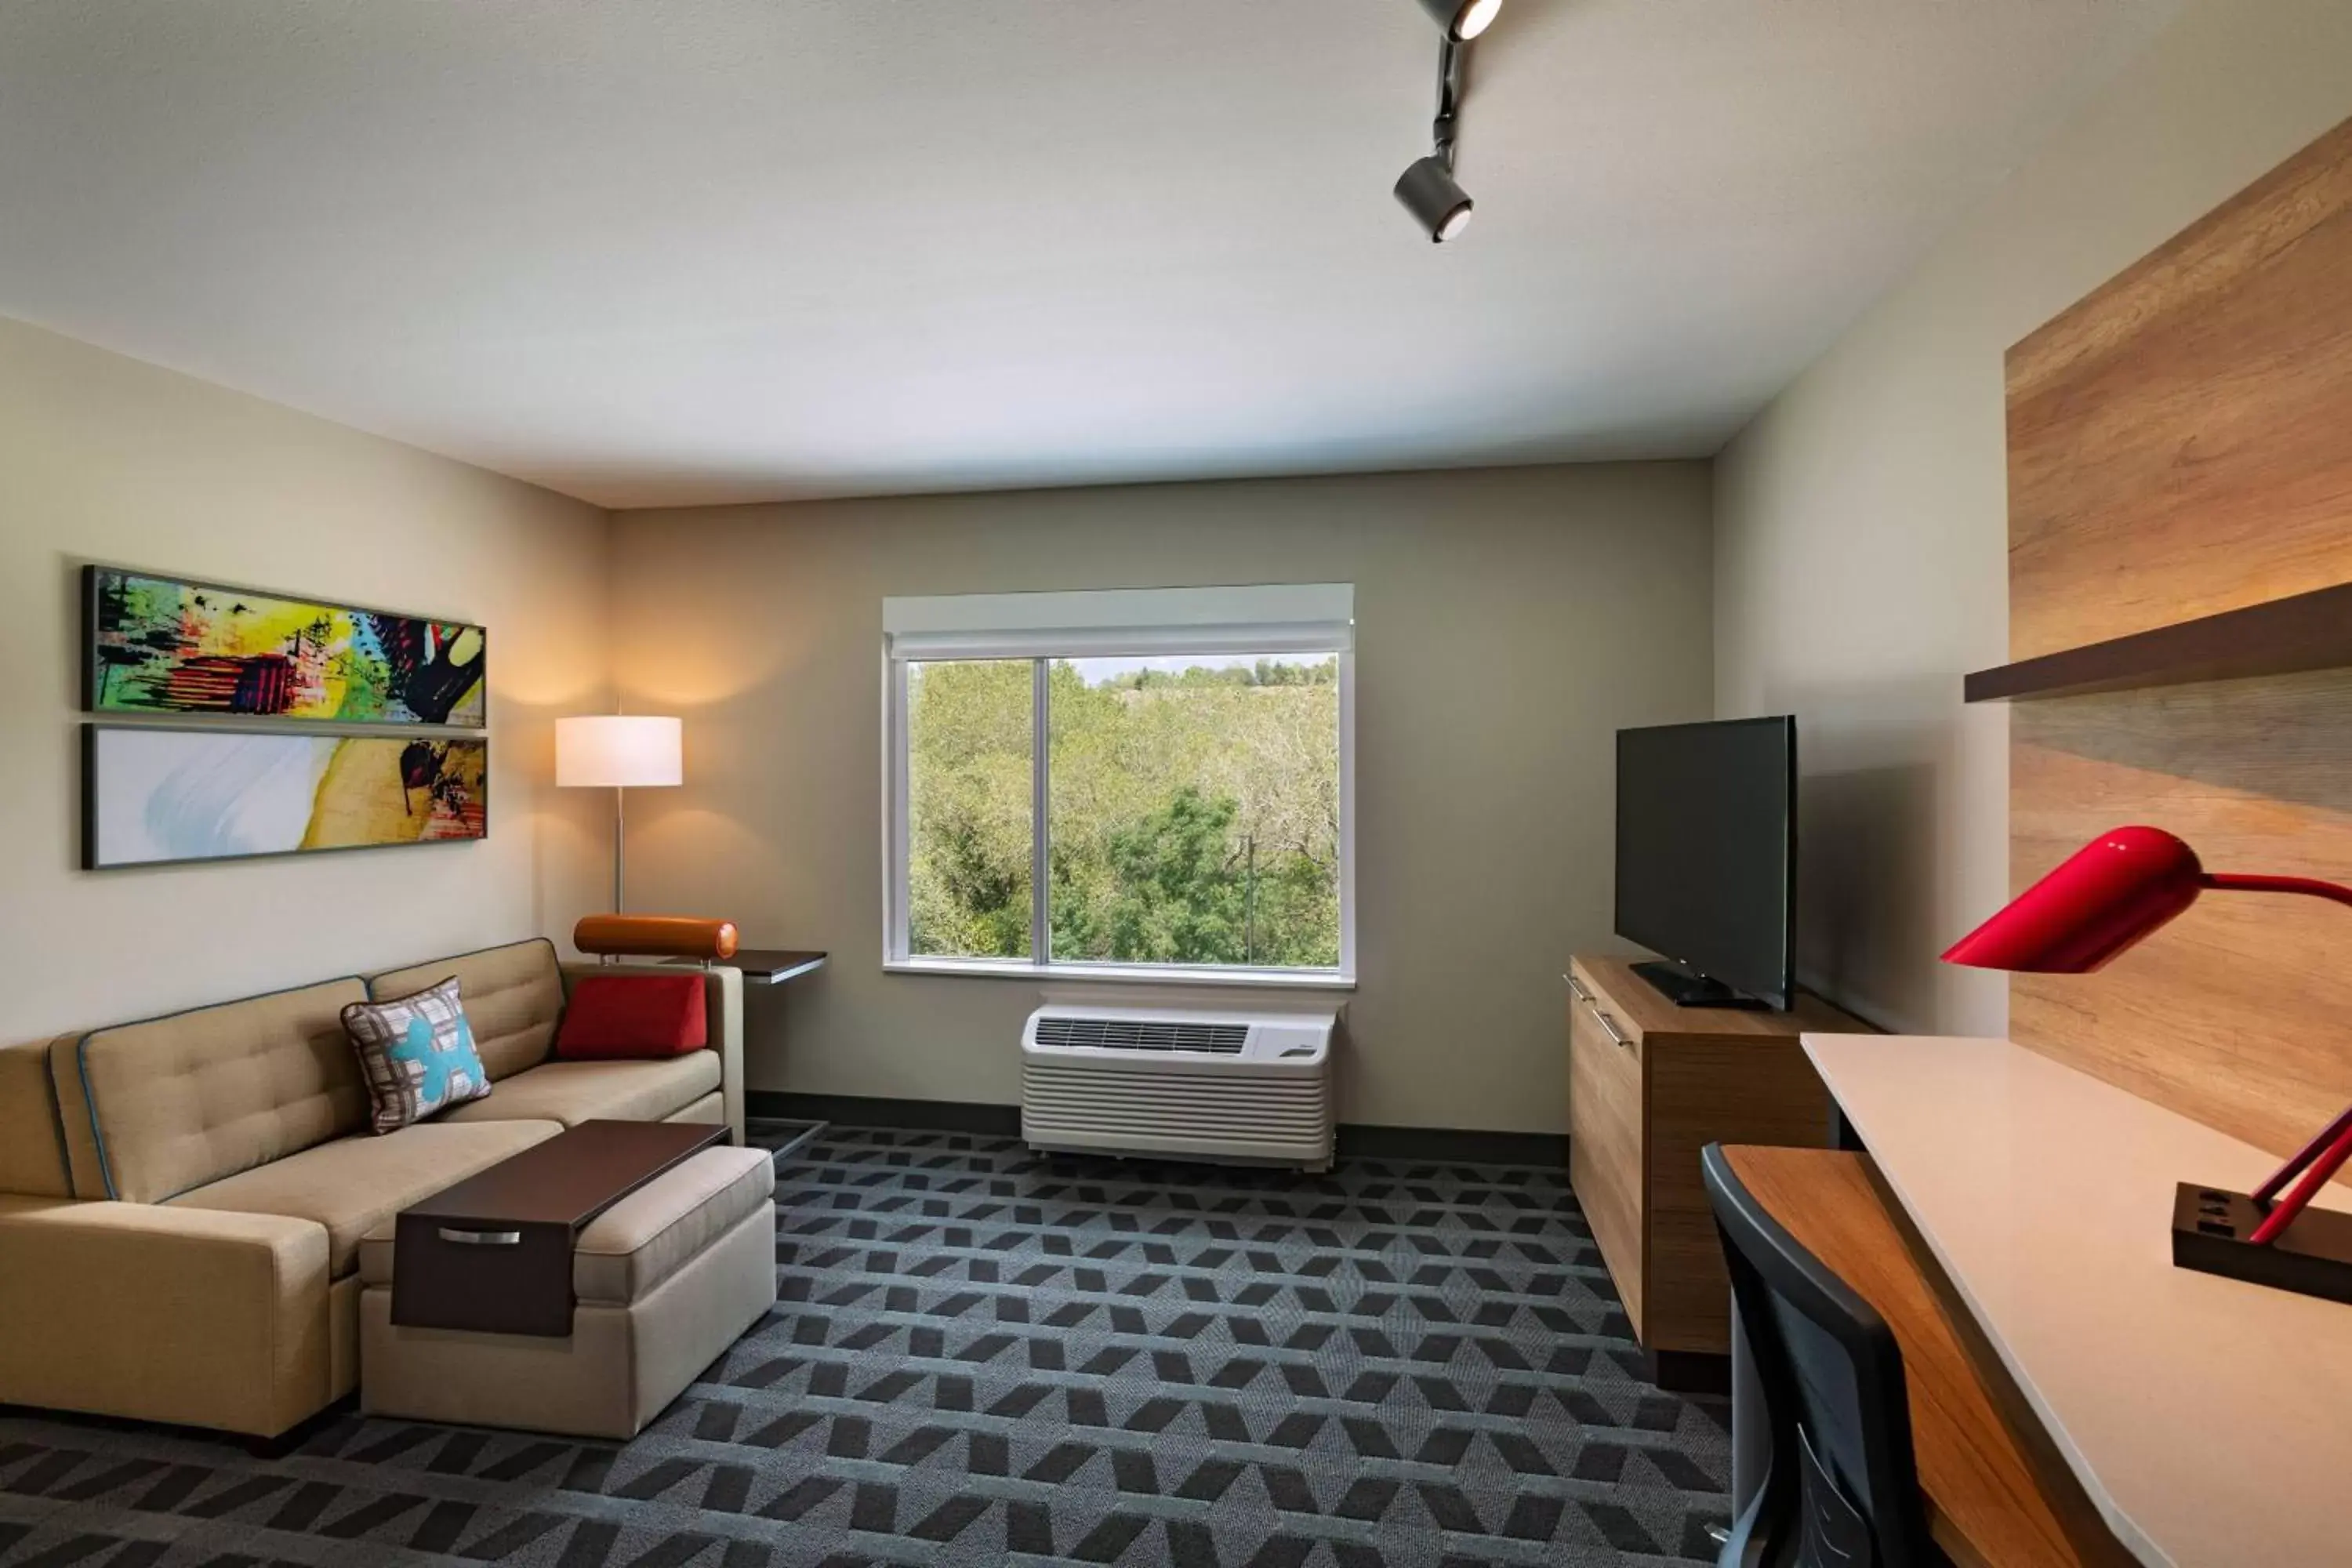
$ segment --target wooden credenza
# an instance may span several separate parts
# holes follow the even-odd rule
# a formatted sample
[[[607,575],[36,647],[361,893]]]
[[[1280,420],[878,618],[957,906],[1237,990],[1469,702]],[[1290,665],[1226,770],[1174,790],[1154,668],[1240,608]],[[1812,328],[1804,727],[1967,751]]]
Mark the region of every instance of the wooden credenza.
[[[1832,1142],[1832,1103],[1799,1043],[1801,1032],[1870,1033],[1869,1026],[1806,994],[1789,1013],[1676,1006],[1633,973],[1628,960],[1577,956],[1570,966],[1570,1180],[1657,1384],[1673,1389],[1726,1388],[1730,1321],[1727,1278],[1701,1179],[1700,1152],[1708,1142],[1822,1147]]]

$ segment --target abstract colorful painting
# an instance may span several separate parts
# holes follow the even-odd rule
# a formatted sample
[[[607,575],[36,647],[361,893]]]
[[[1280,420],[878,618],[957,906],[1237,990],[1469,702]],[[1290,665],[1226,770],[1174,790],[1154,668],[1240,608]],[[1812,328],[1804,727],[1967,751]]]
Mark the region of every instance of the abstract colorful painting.
[[[473,738],[341,737],[101,725],[84,725],[84,867],[97,868],[479,838],[487,836],[487,740]]]
[[[85,571],[89,643],[85,704],[93,711],[197,713],[347,722],[485,726],[486,636],[480,626],[267,595],[90,565]]]

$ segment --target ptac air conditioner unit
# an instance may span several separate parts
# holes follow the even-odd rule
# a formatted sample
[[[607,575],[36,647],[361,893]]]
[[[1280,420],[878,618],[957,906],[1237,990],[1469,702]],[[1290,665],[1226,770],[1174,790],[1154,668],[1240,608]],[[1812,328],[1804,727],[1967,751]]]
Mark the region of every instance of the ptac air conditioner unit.
[[[1031,1015],[1023,1033],[1023,1137],[1031,1147],[1046,1150],[1296,1166],[1314,1173],[1329,1169],[1333,1155],[1331,1054],[1338,1009],[1252,1012],[1158,1007],[1067,1005],[1051,1002]]]

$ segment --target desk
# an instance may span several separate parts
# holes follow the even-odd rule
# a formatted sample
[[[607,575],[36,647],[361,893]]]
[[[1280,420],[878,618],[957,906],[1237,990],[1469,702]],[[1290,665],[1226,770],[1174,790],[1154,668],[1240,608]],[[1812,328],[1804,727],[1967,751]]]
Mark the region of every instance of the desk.
[[[1803,1246],[1875,1309],[1895,1334],[1902,1351],[1916,1464],[1932,1537],[1959,1568],[2076,1568],[2101,1561],[2072,1543],[2035,1466],[2010,1427],[1870,1180],[1863,1154],[1829,1150],[1727,1146],[1725,1156],[1754,1198]]]
[[[2341,1568],[2352,1552],[2352,1308],[2170,1266],[2169,1217],[2178,1180],[2250,1191],[2276,1164],[2276,1157],[2003,1040],[1807,1034],[1803,1047],[1981,1339],[2112,1533],[2142,1563],[2173,1568]],[[2324,1194],[2328,1207],[2352,1206],[2340,1185]]]

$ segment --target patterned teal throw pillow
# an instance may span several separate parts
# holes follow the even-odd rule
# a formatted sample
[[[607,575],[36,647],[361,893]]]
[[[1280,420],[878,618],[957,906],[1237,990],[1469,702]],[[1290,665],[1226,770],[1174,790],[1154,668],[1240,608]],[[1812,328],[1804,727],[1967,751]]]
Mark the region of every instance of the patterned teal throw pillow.
[[[387,1001],[352,1004],[343,1009],[341,1020],[357,1053],[373,1105],[372,1130],[377,1134],[390,1133],[453,1105],[488,1096],[493,1088],[481,1062],[460,1001],[458,981],[454,976],[427,990]]]

